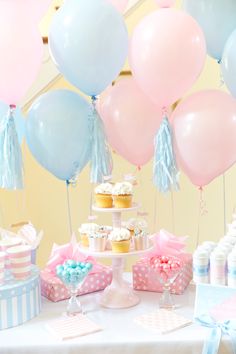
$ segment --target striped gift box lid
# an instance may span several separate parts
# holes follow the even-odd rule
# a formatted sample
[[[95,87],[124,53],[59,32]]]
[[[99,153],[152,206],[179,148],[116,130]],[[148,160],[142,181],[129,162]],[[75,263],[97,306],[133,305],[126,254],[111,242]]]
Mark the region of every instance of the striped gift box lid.
[[[9,276],[8,277],[3,285],[0,285],[0,330],[12,327],[17,326],[31,319],[39,314],[41,309],[41,298],[40,275],[40,271],[36,266],[32,266],[31,275],[28,279],[24,280],[15,280]]]

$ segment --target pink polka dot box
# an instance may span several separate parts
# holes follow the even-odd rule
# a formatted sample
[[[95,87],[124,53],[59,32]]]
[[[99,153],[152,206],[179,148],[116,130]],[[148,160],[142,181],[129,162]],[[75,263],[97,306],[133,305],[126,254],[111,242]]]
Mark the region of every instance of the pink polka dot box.
[[[41,285],[42,295],[53,302],[57,302],[69,298],[69,294],[68,291],[59,278],[55,274],[51,272],[47,269],[41,271]],[[81,290],[77,295],[82,295],[93,292],[102,290],[108,286],[111,282],[112,278],[112,270],[108,267],[103,265],[99,265],[97,273],[92,273],[88,275],[83,284]]]
[[[162,285],[156,272],[151,268],[150,263],[148,257],[145,261],[143,260],[138,261],[133,267],[133,286],[135,290],[145,291],[162,292],[163,285]],[[189,256],[186,260],[183,265],[183,269],[177,277],[171,286],[171,293],[176,294],[182,294],[192,279],[192,255],[189,254]]]

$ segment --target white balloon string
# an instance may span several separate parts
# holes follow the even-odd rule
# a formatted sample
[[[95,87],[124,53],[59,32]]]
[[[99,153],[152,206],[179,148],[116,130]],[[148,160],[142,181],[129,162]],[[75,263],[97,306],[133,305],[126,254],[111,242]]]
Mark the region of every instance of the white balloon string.
[[[199,191],[199,211],[198,215],[197,230],[196,247],[197,248],[199,244],[200,238],[200,225],[201,217],[207,214],[208,212],[206,205],[206,202],[204,198],[202,186],[201,188],[200,186]]]
[[[97,219],[97,217],[98,216],[94,215],[93,210],[93,198],[94,184],[91,184],[90,198],[89,207],[89,212],[88,221],[93,221]]]
[[[172,218],[172,231],[174,235],[175,233],[175,215],[174,200],[174,194],[172,190],[171,191],[171,202]]]
[[[69,188],[70,184],[69,181],[66,181],[66,186],[67,202],[68,218],[68,223],[69,227],[70,237],[72,236],[72,224],[71,207],[70,199]]]
[[[223,202],[224,218],[224,234],[226,234],[226,191],[225,176],[225,172],[222,177],[223,187]]]
[[[158,196],[158,191],[156,187],[155,189],[154,205],[153,225],[153,233],[156,233],[157,231],[157,212],[158,202],[157,204]]]

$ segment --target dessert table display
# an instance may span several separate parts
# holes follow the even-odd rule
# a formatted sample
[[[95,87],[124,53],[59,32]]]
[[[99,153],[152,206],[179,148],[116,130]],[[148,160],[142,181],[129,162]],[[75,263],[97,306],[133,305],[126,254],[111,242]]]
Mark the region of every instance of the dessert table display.
[[[210,333],[211,329],[194,324],[170,333],[161,335],[154,331],[147,330],[133,321],[139,316],[157,310],[160,294],[151,292],[145,292],[139,291],[138,294],[141,300],[137,306],[126,309],[115,310],[103,308],[99,304],[101,292],[81,296],[81,303],[88,317],[102,327],[102,331],[86,336],[80,337],[66,341],[59,340],[46,329],[46,323],[59,317],[64,310],[66,305],[65,301],[53,303],[44,298],[41,314],[37,317],[24,325],[5,331],[0,331],[0,350],[1,354],[43,354],[47,353],[54,354],[73,354],[78,353],[95,354],[120,354],[121,352],[125,354],[152,354],[156,353],[161,354],[198,354],[202,353],[203,344],[207,337]],[[174,312],[192,320],[193,318],[195,291],[195,286],[190,285],[183,295],[174,295],[175,300],[182,306]],[[220,348],[218,354],[227,354],[231,353],[231,344],[228,337],[223,337],[221,341]]]

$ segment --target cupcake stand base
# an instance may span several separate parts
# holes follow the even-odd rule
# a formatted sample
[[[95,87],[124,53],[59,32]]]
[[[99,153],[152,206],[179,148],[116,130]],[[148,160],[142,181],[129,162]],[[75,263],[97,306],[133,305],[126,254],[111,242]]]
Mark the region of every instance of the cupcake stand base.
[[[112,273],[113,271],[112,283],[108,286],[105,289],[101,295],[100,304],[104,307],[116,309],[122,308],[126,308],[134,306],[139,303],[139,298],[133,291],[132,284],[126,281],[123,277],[125,262],[125,258],[132,256],[139,256],[146,253],[151,251],[153,248],[152,246],[147,249],[140,251],[131,251],[128,253],[115,253],[111,251],[97,252],[91,251],[86,248],[80,248],[80,251],[88,255],[90,255],[96,258],[112,258]]]
[[[133,256],[139,256],[148,252],[149,252],[154,248],[150,242],[150,247],[144,250],[137,251],[133,250],[127,253],[115,253],[111,251],[97,252],[92,251],[86,248],[79,249],[84,253],[92,256],[96,258],[108,258],[112,259],[112,266],[113,276],[112,283],[107,287],[106,287],[101,296],[100,303],[103,307],[117,309],[124,308],[128,308],[134,306],[140,302],[139,298],[133,291],[132,284],[131,284],[124,280],[123,276],[125,263],[125,258]],[[121,212],[134,211],[141,206],[135,203],[131,208],[118,209],[112,208],[99,208],[95,206],[93,208],[94,211],[103,212],[108,212],[112,213],[113,227],[121,227]]]

